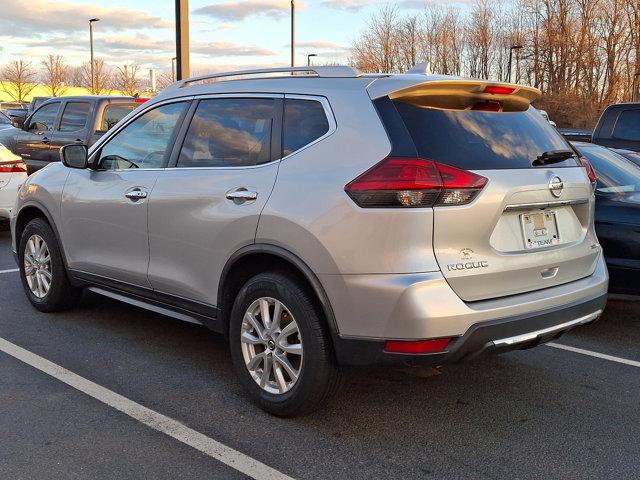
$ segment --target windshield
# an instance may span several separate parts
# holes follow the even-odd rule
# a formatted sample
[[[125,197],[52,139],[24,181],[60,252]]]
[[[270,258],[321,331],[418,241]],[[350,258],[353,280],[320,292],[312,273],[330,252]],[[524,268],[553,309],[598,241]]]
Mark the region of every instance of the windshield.
[[[595,171],[597,179],[596,188],[596,192],[601,193],[619,193],[640,192],[640,168],[635,164],[617,153],[603,147],[592,145],[575,145],[576,149],[589,160]]]
[[[396,100],[394,103],[414,142],[419,156],[468,170],[513,169],[534,168],[533,162],[544,153],[571,150],[569,144],[549,122],[533,107],[521,112],[493,112],[474,110],[446,110],[422,107]],[[554,167],[578,167],[577,161],[573,156],[561,161],[554,161]]]

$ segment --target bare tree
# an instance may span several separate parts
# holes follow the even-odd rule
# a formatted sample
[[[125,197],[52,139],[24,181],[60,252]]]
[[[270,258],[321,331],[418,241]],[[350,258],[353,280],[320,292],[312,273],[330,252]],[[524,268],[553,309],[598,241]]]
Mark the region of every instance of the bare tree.
[[[112,72],[102,59],[94,59],[94,78],[93,87],[92,89],[91,72],[91,66],[90,62],[86,62],[76,69],[73,75],[74,83],[87,89],[91,92],[91,94],[97,95],[109,93],[112,91],[111,85],[112,83]]]
[[[70,76],[70,68],[64,61],[63,57],[59,55],[50,55],[41,62],[44,67],[44,83],[50,95],[54,97],[60,96],[65,94],[67,90],[66,84],[68,83]]]
[[[174,80],[171,72],[163,72],[157,75],[156,82],[156,87],[158,92],[163,90],[170,85],[174,83]]]
[[[3,68],[1,72],[3,83],[3,90],[15,100],[23,103],[36,86],[36,82],[37,72],[32,66],[31,62],[22,60],[16,60],[11,62]]]
[[[113,76],[113,86],[115,90],[119,90],[126,94],[126,95],[133,96],[140,91],[142,83],[139,77],[140,65],[125,65],[122,67],[117,67]]]

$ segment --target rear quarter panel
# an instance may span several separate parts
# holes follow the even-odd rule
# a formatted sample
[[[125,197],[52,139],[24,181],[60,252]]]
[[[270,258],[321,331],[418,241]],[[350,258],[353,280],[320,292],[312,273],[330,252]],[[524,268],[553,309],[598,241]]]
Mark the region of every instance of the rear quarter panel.
[[[324,91],[333,111],[337,126],[336,131],[325,139],[282,160],[274,190],[261,216],[256,241],[280,246],[297,255],[317,274],[409,273],[438,270],[431,245],[433,218],[433,211],[429,209],[361,209],[344,192],[345,185],[390,154],[391,147],[387,134],[370,99],[360,84],[355,84],[353,88],[328,89]]]

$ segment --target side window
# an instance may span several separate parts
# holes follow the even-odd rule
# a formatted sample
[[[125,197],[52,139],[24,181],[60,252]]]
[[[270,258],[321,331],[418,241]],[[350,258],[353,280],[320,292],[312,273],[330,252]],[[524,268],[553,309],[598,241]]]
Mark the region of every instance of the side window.
[[[271,160],[271,135],[275,100],[270,98],[218,98],[200,101],[192,119],[183,144],[177,164],[178,167],[235,167],[257,165]]]
[[[101,132],[105,132],[109,130],[118,122],[137,107],[139,104],[110,104],[105,107],[99,131]]]
[[[615,128],[613,133],[613,137],[621,140],[640,141],[640,109],[635,110],[625,110],[621,112],[616,123]]]
[[[61,119],[59,130],[65,132],[79,131],[85,128],[88,120],[90,108],[90,104],[85,102],[68,102],[65,107]]]
[[[187,101],[162,105],[145,113],[131,122],[106,143],[101,150],[98,165],[99,169],[107,170],[137,168],[160,168],[164,166],[165,160],[171,150],[172,145],[171,140],[179,120],[188,106]]]
[[[285,99],[283,134],[283,156],[287,156],[326,134],[329,130],[329,124],[322,104],[318,101],[314,100],[292,99]]]
[[[29,130],[44,131],[48,131],[52,130],[57,116],[60,105],[60,102],[55,102],[43,106],[34,113],[30,121]]]

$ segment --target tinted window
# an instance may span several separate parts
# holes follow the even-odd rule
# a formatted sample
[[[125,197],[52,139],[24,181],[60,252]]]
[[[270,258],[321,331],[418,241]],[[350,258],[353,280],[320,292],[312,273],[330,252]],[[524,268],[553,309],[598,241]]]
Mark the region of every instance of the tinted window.
[[[532,107],[523,112],[499,112],[448,110],[421,107],[399,101],[394,103],[414,142],[419,156],[467,170],[532,168],[532,162],[544,152],[559,150],[570,150],[570,146],[558,132]],[[565,166],[577,166],[577,161],[572,158],[565,161],[553,164],[554,168]]]
[[[76,131],[84,129],[88,119],[90,107],[90,103],[80,102],[68,102],[65,107],[61,119],[59,130],[62,131]]]
[[[613,135],[617,139],[633,141],[640,141],[640,109],[636,110],[626,110],[621,112],[616,123]]]
[[[4,114],[0,112],[0,124],[11,124],[11,121],[9,117],[8,117]]]
[[[593,145],[586,146],[577,146],[578,151],[587,158],[595,170],[597,179],[596,187],[596,191],[600,193],[611,193],[634,192],[640,191],[640,168],[632,162],[618,154],[606,148]]]
[[[285,104],[283,134],[283,156],[289,155],[324,135],[329,131],[329,124],[322,104],[318,101],[313,100],[291,99],[286,99]]]
[[[186,108],[187,102],[180,102],[163,105],[147,112],[129,124],[108,141],[101,151],[98,165],[100,169],[155,168],[163,167],[167,156],[170,151],[172,136],[178,121]]]
[[[105,132],[112,128],[112,127],[129,113],[139,106],[136,104],[110,104],[105,107],[101,124],[99,132]]]
[[[43,106],[36,111],[31,118],[30,123],[30,130],[37,130],[41,131],[52,130],[56,118],[58,113],[60,102],[55,102]]]
[[[190,125],[177,163],[177,167],[234,167],[255,165],[267,162],[271,159],[271,134],[274,104],[274,100],[267,98],[244,99],[240,98],[221,98],[200,101]]]

